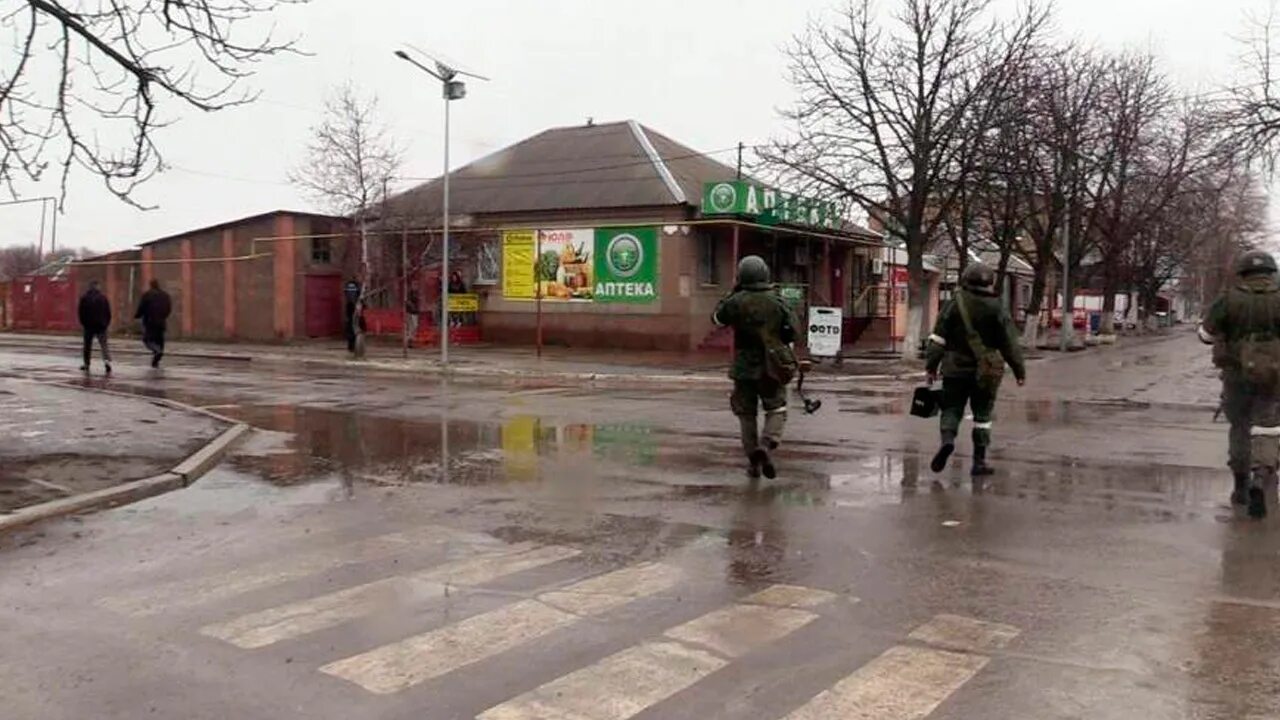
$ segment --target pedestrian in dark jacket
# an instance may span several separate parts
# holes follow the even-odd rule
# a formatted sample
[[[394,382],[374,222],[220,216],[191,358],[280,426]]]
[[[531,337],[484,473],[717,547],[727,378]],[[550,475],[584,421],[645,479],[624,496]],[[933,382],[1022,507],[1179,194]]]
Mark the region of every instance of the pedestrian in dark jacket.
[[[107,334],[112,318],[112,313],[109,300],[100,290],[98,281],[94,280],[89,282],[89,288],[80,299],[78,307],[78,318],[83,330],[83,362],[81,371],[89,372],[92,354],[92,343],[96,337],[99,344],[105,367],[106,374],[111,375],[112,369]]]
[[[162,289],[158,280],[153,279],[150,283],[150,289],[142,295],[134,319],[140,319],[143,327],[143,344],[153,355],[151,366],[154,368],[159,366],[164,353],[167,322],[172,310],[170,296]]]

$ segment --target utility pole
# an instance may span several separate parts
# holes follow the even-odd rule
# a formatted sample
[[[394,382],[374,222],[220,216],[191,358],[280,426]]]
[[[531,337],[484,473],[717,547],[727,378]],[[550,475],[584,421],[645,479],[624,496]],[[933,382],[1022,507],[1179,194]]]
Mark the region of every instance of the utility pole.
[[[1070,347],[1070,335],[1073,331],[1073,314],[1069,297],[1070,273],[1070,241],[1071,237],[1070,230],[1071,219],[1070,204],[1068,204],[1067,216],[1063,226],[1063,247],[1062,298],[1061,316],[1060,351],[1066,353]]]
[[[742,175],[743,154],[744,148],[744,142],[739,141],[737,145],[737,167],[736,178],[741,181]]]

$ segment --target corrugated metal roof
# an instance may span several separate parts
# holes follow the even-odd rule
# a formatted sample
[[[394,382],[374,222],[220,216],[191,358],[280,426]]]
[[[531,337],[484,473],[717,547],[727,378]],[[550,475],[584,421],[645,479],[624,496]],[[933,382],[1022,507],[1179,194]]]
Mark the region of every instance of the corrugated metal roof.
[[[216,231],[235,226],[247,224],[282,215],[331,221],[345,221],[346,218],[309,212],[285,210],[281,209],[238,218],[210,225],[183,231],[145,242],[139,243],[137,247],[146,247],[169,241],[194,235]]]
[[[662,163],[656,163],[632,129],[634,123],[620,122],[548,129],[451,172],[450,179],[450,214],[479,214],[536,211],[670,206],[679,204],[663,176],[662,165],[685,193],[686,200],[701,198],[702,183],[732,177],[734,170],[639,124],[634,124],[648,141]],[[439,217],[442,199],[442,180],[437,178],[390,198],[387,214],[419,218]]]
[[[548,211],[597,210],[682,206],[695,209],[700,205],[704,184],[735,178],[736,169],[634,121],[618,122],[549,129],[453,171],[450,176],[450,215],[461,216]],[[443,179],[436,178],[389,198],[385,211],[393,223],[402,218],[409,225],[438,221],[442,211]],[[878,242],[882,236],[850,223],[845,223],[839,231]],[[376,214],[382,212],[381,204],[370,209]]]

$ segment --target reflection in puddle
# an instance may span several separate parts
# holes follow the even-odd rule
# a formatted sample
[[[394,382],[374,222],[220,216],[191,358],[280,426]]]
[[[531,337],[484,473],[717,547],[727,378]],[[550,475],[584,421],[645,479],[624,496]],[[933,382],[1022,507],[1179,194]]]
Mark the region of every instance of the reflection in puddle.
[[[414,420],[359,414],[324,408],[277,406],[273,407],[239,407],[234,413],[236,418],[277,434],[269,441],[261,439],[234,459],[236,466],[278,485],[298,484],[336,473],[347,481],[383,485],[423,483],[475,484],[539,480],[541,459],[597,458],[638,466],[651,465],[658,455],[652,430],[640,425],[553,424],[535,416],[521,415],[497,424],[458,420]]]

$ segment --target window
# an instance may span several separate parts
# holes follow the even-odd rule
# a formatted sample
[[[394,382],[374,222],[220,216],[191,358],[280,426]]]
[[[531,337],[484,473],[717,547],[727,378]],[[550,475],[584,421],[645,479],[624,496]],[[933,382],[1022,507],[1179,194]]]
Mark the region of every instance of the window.
[[[332,264],[332,251],[331,240],[328,238],[313,238],[311,241],[311,262],[314,264]]]
[[[701,284],[708,285],[714,285],[719,284],[718,246],[716,237],[703,235],[699,239],[698,277]]]
[[[475,271],[476,269],[475,285],[496,285],[499,281],[499,277],[501,257],[501,247],[498,238],[486,238],[479,243]]]

